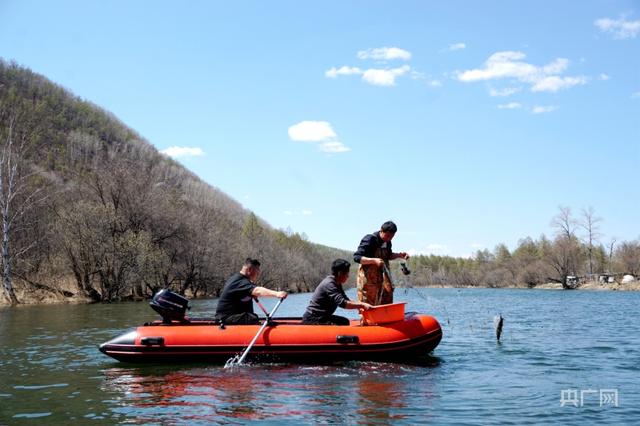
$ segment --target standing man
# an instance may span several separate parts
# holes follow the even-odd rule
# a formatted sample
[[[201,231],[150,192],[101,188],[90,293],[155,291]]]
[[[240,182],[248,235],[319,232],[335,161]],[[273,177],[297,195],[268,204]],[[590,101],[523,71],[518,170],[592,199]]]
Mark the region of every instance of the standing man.
[[[241,271],[232,275],[226,282],[219,300],[216,310],[215,318],[224,324],[229,325],[244,325],[259,324],[259,317],[253,312],[253,298],[262,297],[277,297],[283,299],[287,297],[286,291],[275,291],[254,285],[260,273],[260,263],[257,259],[247,258],[244,263]]]
[[[347,260],[341,259],[337,259],[333,261],[331,268],[332,274],[326,277],[318,286],[315,290],[311,300],[302,318],[302,324],[341,325],[349,325],[350,321],[345,317],[333,315],[338,306],[345,309],[360,309],[367,310],[371,308],[370,304],[363,302],[351,301],[346,295],[342,286],[347,281],[349,276],[350,264]]]
[[[358,248],[354,254],[354,261],[360,264],[357,277],[357,288],[358,300],[374,305],[393,303],[393,286],[388,275],[384,270],[389,271],[389,261],[400,258],[408,260],[409,256],[406,252],[393,253],[391,241],[397,231],[397,225],[390,220],[382,224],[380,231],[365,235],[362,239]]]

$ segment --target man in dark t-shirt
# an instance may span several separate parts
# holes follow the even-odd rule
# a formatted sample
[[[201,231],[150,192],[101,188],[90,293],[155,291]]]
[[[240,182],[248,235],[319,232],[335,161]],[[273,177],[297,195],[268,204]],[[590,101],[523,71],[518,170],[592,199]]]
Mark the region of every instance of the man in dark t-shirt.
[[[327,276],[317,287],[307,308],[303,316],[302,323],[307,324],[338,325],[349,325],[349,320],[345,317],[333,315],[338,306],[345,309],[362,309],[366,310],[372,308],[368,303],[352,301],[347,297],[342,286],[348,279],[350,266],[349,262],[343,259],[336,259],[332,264],[332,275]]]
[[[263,296],[268,297],[277,297],[283,299],[287,297],[287,293],[283,291],[275,291],[255,285],[260,272],[260,263],[257,259],[247,258],[240,272],[233,274],[226,282],[219,300],[216,310],[215,318],[225,324],[230,325],[242,325],[259,324],[259,319],[253,310],[253,303],[252,299]]]

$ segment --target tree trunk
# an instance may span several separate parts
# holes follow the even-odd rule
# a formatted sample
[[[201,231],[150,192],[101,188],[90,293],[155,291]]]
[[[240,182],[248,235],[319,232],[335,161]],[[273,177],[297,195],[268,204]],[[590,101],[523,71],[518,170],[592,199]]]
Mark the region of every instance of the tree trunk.
[[[14,291],[12,283],[11,268],[11,257],[9,251],[9,243],[10,227],[7,208],[3,209],[3,222],[2,245],[3,273],[3,286],[5,294],[11,305],[15,305],[19,303]]]

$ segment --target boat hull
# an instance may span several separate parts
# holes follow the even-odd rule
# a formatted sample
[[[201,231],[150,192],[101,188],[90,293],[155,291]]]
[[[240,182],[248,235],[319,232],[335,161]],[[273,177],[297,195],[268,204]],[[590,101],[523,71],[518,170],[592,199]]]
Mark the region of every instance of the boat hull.
[[[419,314],[407,314],[404,320],[382,325],[368,326],[361,325],[359,321],[351,321],[350,326],[314,325],[301,325],[299,318],[276,318],[273,324],[266,327],[249,353],[248,361],[259,361],[329,362],[339,360],[362,360],[409,361],[428,354],[438,345],[442,337],[441,327],[435,318]],[[223,362],[244,350],[259,330],[260,325],[236,325],[223,327],[206,320],[192,320],[187,324],[163,324],[158,322],[139,327],[101,345],[100,351],[122,362],[160,362],[164,363],[203,362]]]

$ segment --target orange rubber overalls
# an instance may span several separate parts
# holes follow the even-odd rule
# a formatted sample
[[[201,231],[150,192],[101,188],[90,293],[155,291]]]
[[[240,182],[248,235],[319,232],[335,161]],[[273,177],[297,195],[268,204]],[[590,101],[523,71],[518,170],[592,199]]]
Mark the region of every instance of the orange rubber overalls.
[[[357,295],[359,301],[368,303],[374,305],[388,304],[393,303],[393,294],[394,288],[389,276],[384,272],[385,268],[381,268],[376,265],[360,265],[358,269],[357,280]],[[389,259],[391,255],[390,250],[385,247],[381,247],[376,250],[374,257],[383,259],[388,272],[389,269]]]

